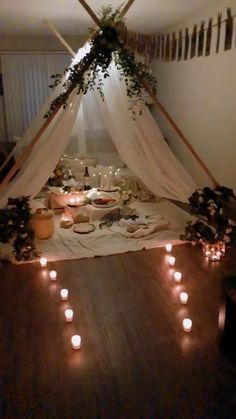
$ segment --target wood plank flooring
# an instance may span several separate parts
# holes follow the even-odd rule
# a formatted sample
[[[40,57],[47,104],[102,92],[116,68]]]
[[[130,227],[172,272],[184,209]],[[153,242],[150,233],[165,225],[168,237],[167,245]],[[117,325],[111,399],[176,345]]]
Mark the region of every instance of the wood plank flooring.
[[[49,264],[49,268],[58,270],[58,284],[52,284],[37,264],[31,264],[18,266],[2,265],[0,269],[0,399],[1,417],[27,419],[134,418],[185,418],[190,419],[199,418],[236,418],[236,366],[220,353],[217,346],[218,307],[220,294],[220,283],[223,275],[235,273],[236,250],[231,251],[223,262],[208,264],[198,249],[183,245],[174,247],[174,253],[177,259],[176,267],[183,272],[183,284],[189,294],[189,305],[181,306],[178,299],[179,289],[171,277],[163,248],[99,258],[57,262]],[[59,291],[61,286],[69,288],[71,305],[76,318],[72,326],[64,323],[63,309],[69,304],[60,302]],[[70,338],[75,332],[82,336],[82,347],[80,352],[71,351]],[[185,334],[180,327],[184,316],[190,316],[193,322],[193,329],[190,335]]]

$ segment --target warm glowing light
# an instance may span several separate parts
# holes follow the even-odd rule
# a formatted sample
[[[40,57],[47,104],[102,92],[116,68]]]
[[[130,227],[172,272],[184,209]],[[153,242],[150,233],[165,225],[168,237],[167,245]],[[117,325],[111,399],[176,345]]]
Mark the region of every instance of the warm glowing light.
[[[192,327],[192,323],[191,319],[187,318],[186,317],[183,321],[183,329],[184,331],[189,333],[190,332],[191,332]]]
[[[66,309],[65,312],[65,318],[66,322],[72,322],[73,318],[73,310],[71,309]]]
[[[178,271],[174,272],[173,277],[174,275],[175,282],[181,282],[182,277],[182,273],[180,272],[176,272]]]
[[[51,270],[53,271],[50,271],[49,275],[51,280],[54,281],[55,281],[57,277],[57,272],[55,270]]]
[[[66,301],[68,298],[68,289],[61,289],[60,293],[61,299],[62,301]]]
[[[168,260],[169,266],[174,266],[175,265],[175,261],[176,261],[175,257],[171,256],[169,256]]]
[[[81,348],[81,337],[78,335],[73,335],[71,339],[72,347],[73,349],[77,350]]]
[[[167,253],[171,253],[172,249],[172,244],[168,243],[167,243],[165,247]]]
[[[180,302],[183,304],[187,304],[188,300],[188,293],[186,292],[181,292],[180,295]]]
[[[47,259],[45,257],[41,257],[40,260],[40,264],[42,268],[43,266],[43,268],[47,266]]]

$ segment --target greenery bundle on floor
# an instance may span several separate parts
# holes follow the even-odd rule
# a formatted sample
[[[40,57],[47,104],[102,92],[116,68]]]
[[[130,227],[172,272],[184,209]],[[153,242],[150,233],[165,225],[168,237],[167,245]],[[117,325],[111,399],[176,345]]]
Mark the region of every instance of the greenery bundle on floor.
[[[6,208],[0,210],[0,242],[4,243],[8,243],[13,241],[14,253],[15,257],[17,261],[24,261],[34,259],[37,255],[34,245],[34,233],[30,225],[31,215],[29,201],[29,196],[23,196],[19,198],[9,198],[8,203]]]
[[[110,6],[102,9],[100,18],[102,26],[97,34],[90,42],[90,51],[77,63],[68,69],[69,75],[67,79],[63,84],[63,92],[51,103],[50,108],[44,117],[50,116],[58,106],[63,105],[64,109],[67,106],[69,95],[75,87],[78,94],[82,93],[86,94],[87,91],[97,89],[104,101],[103,84],[104,80],[109,76],[109,67],[113,59],[116,66],[119,71],[120,79],[125,81],[127,91],[127,95],[131,100],[131,111],[135,114],[137,109],[137,105],[143,104],[145,100],[143,93],[143,83],[146,83],[155,94],[156,90],[156,79],[151,75],[149,67],[140,61],[136,60],[134,54],[129,48],[125,46],[122,36],[124,27],[123,23],[119,19],[121,7],[115,10]],[[56,87],[61,81],[55,74],[54,83],[49,87]],[[141,107],[138,105],[139,113],[141,113]]]
[[[236,223],[227,216],[224,205],[230,201],[236,201],[236,197],[232,189],[222,186],[213,189],[208,187],[202,189],[198,189],[193,193],[189,199],[189,201],[193,215],[197,216],[197,220],[188,223],[185,229],[185,234],[181,235],[181,239],[189,241],[195,244],[198,243],[209,243],[213,244],[221,241],[227,244],[236,244]]]

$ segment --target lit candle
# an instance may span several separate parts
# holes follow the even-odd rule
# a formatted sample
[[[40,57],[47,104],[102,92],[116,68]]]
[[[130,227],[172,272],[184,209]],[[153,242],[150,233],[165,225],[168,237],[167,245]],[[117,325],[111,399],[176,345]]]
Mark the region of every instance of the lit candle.
[[[180,272],[175,271],[173,277],[174,275],[175,282],[181,282],[182,277],[182,273]]]
[[[73,335],[71,339],[72,347],[73,349],[77,350],[81,348],[81,337],[78,335]]]
[[[192,323],[191,319],[185,318],[183,321],[183,329],[184,331],[189,333],[191,331],[192,327]]]
[[[43,268],[47,266],[47,259],[45,257],[41,257],[40,260],[40,264],[42,268],[43,266]]]
[[[63,301],[66,301],[68,298],[68,289],[61,289],[60,293],[61,297],[62,302]]]
[[[51,280],[54,281],[55,281],[57,277],[57,272],[55,270],[51,270],[53,271],[50,271],[49,275]]]
[[[71,309],[66,309],[65,312],[65,318],[66,322],[72,322],[73,318],[73,310]]]
[[[174,266],[175,264],[175,257],[171,256],[169,256],[168,260],[169,266]]]
[[[181,292],[180,295],[180,302],[183,304],[187,304],[188,300],[188,293],[184,292]]]
[[[172,249],[172,244],[168,243],[167,243],[165,247],[167,253],[171,253]]]

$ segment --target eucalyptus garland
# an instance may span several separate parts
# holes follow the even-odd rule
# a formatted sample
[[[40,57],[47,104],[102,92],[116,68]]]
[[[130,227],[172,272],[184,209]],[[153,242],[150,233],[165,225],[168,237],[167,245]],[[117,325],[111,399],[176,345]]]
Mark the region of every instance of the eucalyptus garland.
[[[29,201],[29,196],[23,196],[19,198],[9,198],[8,203],[6,208],[0,210],[0,242],[4,243],[8,243],[13,241],[14,253],[15,257],[17,261],[24,261],[34,259],[37,255],[34,245],[34,233],[31,227],[30,223],[31,219],[31,215]]]
[[[136,113],[137,105],[145,103],[143,83],[146,83],[155,95],[156,89],[156,80],[151,74],[149,67],[140,61],[136,60],[133,52],[127,47],[126,47],[122,38],[123,28],[122,22],[118,19],[120,8],[114,11],[111,6],[103,9],[100,20],[102,24],[100,30],[90,43],[90,51],[77,63],[65,70],[69,75],[67,79],[63,84],[63,92],[57,96],[50,106],[50,108],[44,117],[48,117],[60,106],[66,107],[68,103],[68,99],[71,92],[76,89],[78,94],[81,93],[86,94],[88,90],[93,90],[97,89],[104,101],[104,96],[103,89],[104,81],[109,75],[109,67],[113,59],[116,66],[119,71],[121,80],[124,80],[127,91],[127,96],[131,99],[130,104],[133,113]],[[55,74],[54,83],[49,87],[54,87],[61,83],[60,79]],[[141,112],[141,106],[138,111]]]

